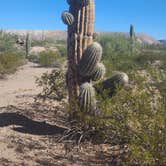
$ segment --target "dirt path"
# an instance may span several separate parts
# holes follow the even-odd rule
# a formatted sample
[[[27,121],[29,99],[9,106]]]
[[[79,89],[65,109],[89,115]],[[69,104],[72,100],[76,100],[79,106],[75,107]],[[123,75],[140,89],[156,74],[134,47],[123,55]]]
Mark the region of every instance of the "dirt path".
[[[61,108],[64,106],[58,102],[52,101],[44,102],[42,101],[34,102],[34,98],[36,94],[40,91],[40,88],[37,88],[35,84],[35,77],[40,75],[44,72],[52,70],[50,69],[40,68],[36,67],[33,63],[29,63],[24,66],[15,74],[10,76],[5,80],[0,80],[0,166],[88,166],[100,166],[109,165],[110,161],[110,157],[106,159],[107,156],[105,157],[101,147],[97,145],[93,145],[89,143],[81,145],[83,147],[78,149],[78,146],[69,141],[68,143],[64,141],[60,142],[58,140],[63,137],[64,132],[67,130],[66,125],[67,120],[66,117],[66,110]],[[104,145],[103,149],[105,149]]]
[[[28,63],[20,68],[18,72],[13,75],[8,76],[7,79],[3,80],[0,80],[0,107],[4,107],[10,105],[16,105],[16,106],[24,102],[30,102],[33,100],[33,96],[37,94],[40,90],[40,88],[38,87],[36,87],[35,81],[36,77],[38,77],[43,73],[47,71],[49,71],[52,69],[40,68],[35,65],[35,64],[28,62],[30,63]]]

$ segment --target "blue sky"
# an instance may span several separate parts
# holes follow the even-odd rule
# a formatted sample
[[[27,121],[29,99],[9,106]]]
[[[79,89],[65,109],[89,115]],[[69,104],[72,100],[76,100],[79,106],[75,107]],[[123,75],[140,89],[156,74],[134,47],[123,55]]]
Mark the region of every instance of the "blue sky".
[[[134,24],[136,32],[144,32],[149,34],[153,36],[158,39],[166,38],[166,0],[96,0],[96,23],[95,30],[118,31],[125,32],[129,31],[129,27],[131,23]],[[65,25],[61,21],[61,11],[68,9],[68,6],[66,0],[0,0],[0,29],[51,29],[62,30],[66,29]]]

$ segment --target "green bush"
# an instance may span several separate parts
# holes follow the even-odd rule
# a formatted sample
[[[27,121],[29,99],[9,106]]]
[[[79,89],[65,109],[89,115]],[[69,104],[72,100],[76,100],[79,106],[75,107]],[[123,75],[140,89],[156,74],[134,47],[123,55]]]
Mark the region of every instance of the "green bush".
[[[31,54],[28,56],[28,60],[31,62],[35,63],[39,63],[39,55],[35,54]]]
[[[51,44],[51,41],[45,40],[32,40],[31,45],[31,47],[39,46],[42,47],[48,45],[50,42]]]
[[[67,52],[66,45],[59,45],[57,46],[60,56],[65,57],[67,57]]]
[[[48,73],[43,73],[43,75],[39,78],[37,78],[36,82],[38,86],[42,87],[43,88],[42,92],[37,96],[44,99],[49,98],[53,98],[59,101],[66,97],[66,90],[65,75],[63,71],[59,69],[55,69],[57,70],[54,70],[50,73],[46,72]]]
[[[115,57],[118,56],[132,56],[136,54],[136,49],[140,47],[139,45],[140,44],[136,42],[135,44],[135,48],[136,48],[134,52],[132,50],[131,52],[131,47],[132,47],[130,38],[127,38],[124,34],[118,33],[114,33],[112,34],[106,34],[99,36],[98,41],[102,45],[103,49],[103,55],[106,57],[111,57],[113,61]]]
[[[17,40],[18,36],[17,35],[13,35],[6,33],[2,30],[0,32],[0,52],[5,52],[16,51],[16,50],[15,46],[14,46]]]
[[[125,155],[125,159],[121,160],[121,165],[166,165],[166,160],[165,156],[166,152],[166,119],[165,112],[166,104],[165,88],[166,78],[165,51],[159,52],[154,52],[154,47],[148,52],[141,51],[141,47],[138,46],[137,50],[134,54],[130,52],[130,43],[127,38],[118,34],[114,36],[106,36],[99,38],[99,42],[103,45],[103,60],[106,66],[107,72],[107,76],[111,76],[113,71],[122,71],[128,73],[130,80],[130,86],[123,89],[117,90],[116,94],[111,98],[107,96],[107,92],[104,92],[104,95],[98,94],[98,103],[100,115],[96,116],[92,116],[80,111],[79,108],[74,114],[76,122],[73,126],[73,135],[70,132],[71,138],[75,135],[79,136],[78,140],[92,140],[99,143],[108,143],[112,145],[124,145],[128,146],[129,150]],[[157,60],[161,61],[161,65],[157,68],[152,64]],[[139,75],[143,70],[146,75]],[[71,108],[70,111],[73,111]]]
[[[81,111],[75,112],[75,118],[81,122],[74,125],[79,126],[79,132],[83,133],[82,140],[87,139],[92,140],[98,143],[108,143],[112,145],[125,145],[130,149],[125,155],[125,160],[123,159],[121,165],[162,165],[166,164],[165,153],[166,155],[166,131],[165,124],[166,120],[165,111],[165,98],[161,96],[160,98],[154,99],[153,92],[147,91],[149,90],[144,88],[147,86],[144,82],[144,78],[139,77],[133,73],[133,80],[132,81],[136,80],[135,88],[130,88],[119,90],[111,99],[106,93],[105,97],[98,95],[99,107],[101,111],[102,109],[102,114],[99,116],[94,116],[88,115]]]
[[[24,57],[22,53],[21,53],[5,52],[4,53],[0,53],[0,72],[4,74],[7,73],[11,73],[15,72],[17,68],[21,65],[25,63],[25,61]]]
[[[48,51],[43,51],[45,52],[41,52],[38,56],[39,60],[38,58],[38,61],[41,66],[48,67],[54,67],[54,63],[63,61],[64,60],[60,57],[58,52]]]

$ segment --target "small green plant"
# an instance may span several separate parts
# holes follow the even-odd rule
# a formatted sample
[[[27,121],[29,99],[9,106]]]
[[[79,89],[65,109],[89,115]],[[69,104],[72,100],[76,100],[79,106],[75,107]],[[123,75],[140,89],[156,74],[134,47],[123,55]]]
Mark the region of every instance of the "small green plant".
[[[65,98],[66,96],[66,88],[65,79],[65,75],[63,71],[59,69],[55,69],[54,71],[53,69],[51,73],[45,73],[40,77],[42,78],[37,78],[36,81],[37,85],[43,88],[42,92],[38,95],[39,98],[43,98],[44,100],[48,98],[51,98],[55,99],[59,101]]]
[[[3,52],[5,53],[0,53],[0,73],[4,74],[11,73],[15,72],[19,66],[23,65],[25,62],[25,60],[23,54],[18,52],[17,53],[9,52]]]
[[[60,64],[58,65],[58,61],[59,62],[63,61],[63,58],[59,56],[59,53],[57,52],[49,51],[45,51],[40,53],[39,53],[38,57],[38,61],[41,66],[48,67],[56,67],[55,65],[57,64],[59,67],[60,65]]]
[[[17,35],[13,35],[6,33],[4,32],[6,31],[1,30],[0,33],[0,52],[8,52],[17,51],[17,48],[15,46],[16,41],[18,37]]]

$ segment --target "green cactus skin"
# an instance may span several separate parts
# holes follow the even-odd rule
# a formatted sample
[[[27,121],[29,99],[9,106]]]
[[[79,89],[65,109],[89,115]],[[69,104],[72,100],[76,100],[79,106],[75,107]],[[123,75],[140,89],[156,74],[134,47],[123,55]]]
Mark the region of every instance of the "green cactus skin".
[[[92,81],[97,81],[101,80],[104,76],[106,71],[106,69],[104,65],[105,64],[99,63],[98,62],[96,69],[96,71],[94,73],[91,77]]]
[[[102,83],[104,89],[109,89],[113,92],[115,91],[117,86],[120,87],[122,87],[128,84],[129,80],[129,78],[127,74],[123,72],[116,72],[112,77],[106,80]]]
[[[65,10],[62,14],[61,18],[62,18],[63,23],[69,26],[73,24],[74,22],[74,16],[70,13],[66,11]]]
[[[91,76],[95,71],[96,67],[98,63],[99,62],[100,62],[102,55],[102,48],[99,43],[95,42],[93,43],[87,47],[88,48],[84,51],[83,56],[78,66],[79,68],[79,74],[84,77],[89,76]]]
[[[130,28],[130,38],[132,38],[132,40],[135,36],[134,27],[131,23]]]
[[[95,90],[92,85],[91,83],[85,83],[81,85],[80,88],[79,101],[79,105],[81,110],[87,112],[91,112],[95,109],[96,105],[95,94]]]

